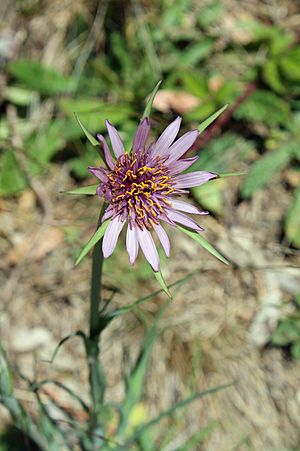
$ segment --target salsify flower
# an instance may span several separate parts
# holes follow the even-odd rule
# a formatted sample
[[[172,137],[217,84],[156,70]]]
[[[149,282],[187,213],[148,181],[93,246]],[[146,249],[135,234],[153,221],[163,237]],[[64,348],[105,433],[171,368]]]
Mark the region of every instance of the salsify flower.
[[[204,229],[185,213],[200,215],[209,214],[179,199],[184,194],[188,194],[188,188],[201,185],[219,176],[215,173],[203,171],[198,171],[180,174],[194,163],[199,157],[181,158],[194,143],[198,136],[198,130],[189,131],[175,141],[182,120],[178,116],[164,131],[156,142],[147,143],[150,132],[150,123],[148,118],[142,119],[135,133],[131,153],[126,152],[121,139],[115,127],[106,120],[106,125],[111,144],[116,160],[114,160],[105,139],[102,135],[96,135],[103,147],[105,162],[107,167],[89,167],[89,171],[99,179],[100,183],[97,189],[97,195],[103,198],[108,205],[101,221],[110,220],[104,235],[102,247],[104,258],[109,257],[113,252],[122,229],[127,223],[126,246],[130,262],[133,266],[140,246],[146,258],[151,265],[154,271],[159,271],[159,257],[151,231],[156,234],[167,256],[170,256],[170,243],[167,233],[161,224],[165,223],[173,226],[180,225],[201,233]]]

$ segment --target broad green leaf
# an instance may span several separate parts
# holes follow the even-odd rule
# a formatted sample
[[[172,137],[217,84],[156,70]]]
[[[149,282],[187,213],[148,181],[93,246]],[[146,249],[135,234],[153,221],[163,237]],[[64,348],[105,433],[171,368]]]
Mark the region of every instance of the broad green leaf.
[[[289,241],[296,247],[300,248],[300,187],[295,192],[293,201],[289,209],[286,217],[284,226],[286,235]]]
[[[162,82],[162,80],[160,80],[156,85],[151,94],[146,106],[143,114],[142,119],[147,118],[151,117],[150,116],[153,102],[159,88]]]
[[[229,105],[225,105],[200,124],[198,127],[199,132],[201,133],[213,122],[219,117],[228,106]]]
[[[97,146],[101,145],[99,143],[94,137],[85,127],[80,120],[76,113],[74,113],[74,115],[78,123],[83,131],[85,135],[89,141],[93,146]]]
[[[192,231],[180,226],[177,226],[177,228],[192,238],[196,241],[205,249],[221,261],[226,264],[229,264],[228,260],[224,257],[200,234],[194,231]]]
[[[275,151],[271,151],[263,156],[256,162],[252,166],[241,188],[241,192],[243,197],[247,198],[252,196],[254,192],[262,188],[268,184],[275,175],[277,173],[285,167],[288,163],[290,161],[293,150],[294,144],[290,143]]]
[[[205,58],[210,54],[212,50],[214,45],[214,41],[210,38],[205,38],[195,44],[190,44],[181,55],[178,61],[180,67],[194,66]]]
[[[6,196],[13,195],[23,190],[27,185],[27,181],[25,176],[19,166],[15,158],[13,150],[8,150],[2,157],[0,161],[0,195]]]
[[[299,82],[300,80],[300,46],[299,46],[294,49],[293,49],[285,55],[280,59],[280,66],[283,72],[287,79],[295,82]]]
[[[167,295],[171,300],[172,298],[172,297],[168,287],[164,279],[163,275],[161,271],[161,269],[160,268],[158,272],[153,271],[156,278],[160,285],[162,289]]]
[[[7,86],[3,94],[4,94],[4,98],[13,103],[20,106],[26,106],[31,104],[32,102],[36,97],[36,93],[33,91],[23,88],[15,86]]]
[[[299,339],[296,343],[295,343],[292,345],[291,352],[294,359],[300,360],[300,338]],[[300,335],[298,336],[300,337]]]
[[[54,156],[59,150],[63,149],[66,143],[64,136],[64,129],[65,125],[64,121],[54,120],[45,124],[34,132],[24,140],[24,146],[26,154],[30,156],[30,160],[34,166],[32,169],[34,173],[38,173],[42,171],[46,163],[49,163]],[[34,165],[35,161],[38,164]]]
[[[263,77],[267,84],[276,92],[280,94],[283,94],[286,90],[286,89],[281,80],[278,63],[278,59],[271,59],[266,62],[266,63],[263,68]]]
[[[298,340],[300,336],[300,320],[294,320],[290,317],[279,322],[277,329],[273,333],[271,339],[272,343],[278,346],[285,346],[290,344]]]
[[[103,236],[105,232],[110,221],[111,220],[107,220],[99,227],[95,233],[84,247],[82,250],[75,263],[75,265],[78,265],[91,249]]]
[[[256,90],[253,94],[246,99],[234,113],[234,117],[237,119],[242,119],[257,123],[258,122],[262,122],[268,125],[272,126],[280,124],[285,125],[290,121],[290,107],[287,102],[272,92],[265,90]]]
[[[85,186],[68,191],[61,192],[64,194],[81,195],[94,195],[96,194],[96,190],[99,185],[97,184],[93,185],[91,185]]]
[[[59,94],[70,91],[71,85],[71,80],[70,78],[60,74],[51,67],[42,64],[36,61],[28,60],[19,60],[15,61],[8,62],[7,68],[8,72],[12,75],[24,85],[31,89],[46,95],[52,95]]]
[[[105,119],[109,119],[114,125],[122,124],[130,118],[132,111],[128,105],[121,104],[115,105],[108,104],[94,98],[85,97],[81,98],[61,98],[58,103],[60,108],[68,117],[73,118],[74,113],[80,116],[81,121],[84,122],[85,126],[91,133],[102,132],[106,130],[105,125]],[[81,133],[84,133],[83,129]]]
[[[209,91],[207,81],[207,79],[203,74],[189,71],[182,71],[180,75],[184,89],[196,96],[202,98],[208,95]]]
[[[185,119],[188,121],[201,121],[202,119],[206,119],[209,116],[215,111],[216,107],[216,106],[215,102],[211,100],[208,100],[196,107],[192,110],[186,113],[185,114]]]

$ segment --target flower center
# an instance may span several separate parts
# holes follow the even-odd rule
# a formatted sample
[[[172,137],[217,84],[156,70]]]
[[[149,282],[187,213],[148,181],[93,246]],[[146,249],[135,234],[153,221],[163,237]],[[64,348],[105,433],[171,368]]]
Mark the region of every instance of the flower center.
[[[158,157],[152,159],[145,155],[134,155],[124,154],[118,161],[115,166],[114,170],[107,174],[108,180],[106,188],[109,192],[110,196],[110,201],[114,208],[116,214],[125,214],[131,222],[136,224],[141,227],[145,226],[150,227],[154,224],[158,224],[158,217],[170,203],[165,197],[173,192],[171,177],[167,168]]]

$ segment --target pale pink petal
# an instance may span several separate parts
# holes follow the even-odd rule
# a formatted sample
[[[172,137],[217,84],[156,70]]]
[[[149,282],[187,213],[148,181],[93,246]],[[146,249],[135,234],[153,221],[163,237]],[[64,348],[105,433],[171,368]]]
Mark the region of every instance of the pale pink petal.
[[[167,155],[167,152],[169,148],[173,142],[178,133],[180,127],[181,121],[181,117],[177,117],[164,131],[158,139],[153,148],[152,155],[156,156],[158,155],[162,156]]]
[[[169,157],[167,161],[167,164],[177,160],[186,152],[187,152],[194,143],[196,140],[199,134],[198,130],[193,130],[186,133],[177,140],[176,141],[176,142],[172,144],[168,151]]]
[[[164,229],[161,225],[154,225],[154,229],[167,256],[169,257],[170,255],[170,242],[167,234]]]
[[[183,201],[172,199],[171,204],[172,208],[176,209],[174,210],[179,210],[188,213],[192,214],[205,215],[209,213],[206,211],[201,211],[196,207]]]
[[[150,126],[149,119],[145,117],[140,123],[136,131],[133,141],[132,151],[135,152],[140,151],[138,150],[143,150],[146,144],[150,131]]]
[[[104,168],[100,167],[88,167],[88,171],[95,176],[100,180],[103,182],[107,181],[108,179],[106,174],[106,170]]]
[[[168,217],[173,221],[189,228],[193,229],[197,231],[203,231],[204,229],[198,225],[195,221],[184,214],[176,211],[170,210],[168,210],[167,213]]]
[[[106,258],[110,256],[113,252],[115,248],[118,238],[123,227],[125,223],[125,221],[123,221],[119,220],[119,217],[117,217],[111,221],[108,226],[105,232],[103,239],[102,249],[104,258]]]
[[[108,219],[112,217],[113,213],[114,213],[113,208],[109,207],[108,207],[105,212],[101,220],[102,223],[106,221]]]
[[[130,228],[129,223],[127,229],[126,244],[126,248],[129,255],[130,264],[133,265],[137,257],[138,253],[138,241],[137,230],[134,228]]]
[[[166,163],[168,167],[170,174],[171,175],[175,175],[180,173],[187,169],[195,163],[199,158],[198,156],[194,156],[196,157],[192,157],[185,159],[175,161],[169,164],[168,165],[168,160]]]
[[[115,127],[107,120],[106,121],[106,125],[110,139],[113,150],[116,157],[117,158],[123,155],[125,152],[124,146],[120,137]]]
[[[177,188],[188,188],[201,185],[212,179],[218,178],[218,174],[204,171],[195,171],[197,172],[192,172],[185,174],[179,175],[174,178],[175,184],[174,186]]]
[[[105,139],[101,134],[97,134],[97,138],[101,143],[103,147],[105,160],[109,168],[112,170],[114,169],[114,162],[110,151]]]
[[[159,271],[159,258],[155,244],[151,235],[149,231],[146,229],[140,230],[142,229],[137,228],[138,238],[140,246],[147,260],[150,264],[155,272]]]

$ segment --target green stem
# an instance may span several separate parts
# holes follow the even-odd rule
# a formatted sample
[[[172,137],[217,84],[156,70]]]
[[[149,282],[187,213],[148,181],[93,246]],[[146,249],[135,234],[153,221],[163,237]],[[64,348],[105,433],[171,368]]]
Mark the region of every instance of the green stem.
[[[91,282],[90,305],[90,329],[89,336],[92,341],[95,337],[99,337],[99,308],[101,301],[101,283],[103,263],[102,243],[102,239],[97,242],[94,248],[92,256],[92,267]],[[99,218],[97,227],[101,226],[101,220],[105,210],[106,206],[105,204],[101,210]]]
[[[90,300],[90,313],[89,336],[86,340],[86,351],[88,360],[89,378],[91,401],[92,406],[89,425],[90,432],[93,433],[97,427],[97,419],[101,404],[102,404],[105,387],[105,380],[99,358],[100,349],[99,348],[99,340],[101,332],[103,329],[103,318],[100,317],[101,292],[103,260],[102,245],[102,238],[94,247],[92,258],[91,287]],[[101,225],[101,220],[106,208],[106,204],[104,204],[100,213],[97,227]]]

